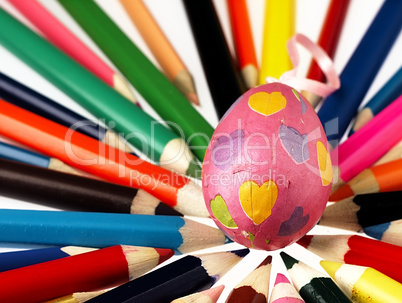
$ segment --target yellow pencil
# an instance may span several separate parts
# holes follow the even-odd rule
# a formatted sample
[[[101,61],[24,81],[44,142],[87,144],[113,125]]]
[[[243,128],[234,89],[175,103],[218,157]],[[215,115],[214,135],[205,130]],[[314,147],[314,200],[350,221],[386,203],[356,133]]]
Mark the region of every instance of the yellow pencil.
[[[370,267],[358,266],[323,260],[320,263],[327,273],[331,276],[346,295],[354,302],[370,303],[374,302],[379,303],[398,303],[402,302],[402,284],[392,279],[378,271]]]
[[[286,44],[289,39],[294,35],[295,29],[295,0],[266,0],[265,7],[265,18],[262,53],[260,76],[259,80],[260,84],[266,84],[265,79],[269,76],[279,79],[282,74],[287,71],[292,69],[292,65],[287,51]]]

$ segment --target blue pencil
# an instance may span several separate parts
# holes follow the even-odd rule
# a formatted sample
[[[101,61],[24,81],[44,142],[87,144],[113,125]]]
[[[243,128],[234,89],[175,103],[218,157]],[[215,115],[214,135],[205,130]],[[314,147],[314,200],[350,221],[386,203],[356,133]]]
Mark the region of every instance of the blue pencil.
[[[0,142],[0,158],[11,160],[28,164],[41,167],[59,171],[67,173],[81,175],[77,170],[61,161],[55,158],[48,157],[43,155],[14,146],[6,143]]]
[[[388,243],[400,246],[402,246],[402,220],[396,220],[391,222],[380,224],[372,226],[366,227],[363,229],[364,233],[374,238],[382,241]]]
[[[362,127],[387,106],[393,101],[397,99],[402,93],[402,66],[384,85],[367,103],[362,109],[357,116],[353,126],[349,134],[349,136]]]
[[[63,106],[41,94],[29,88],[5,75],[0,72],[0,97],[6,101],[62,125],[70,128],[71,127],[77,131],[100,141],[106,144],[112,145],[117,148],[121,147],[124,151],[131,152],[131,150],[116,133],[97,124]]]
[[[179,253],[184,253],[196,250],[226,244],[226,238],[220,230],[182,217],[127,214],[86,212],[52,211],[0,209],[0,242],[42,244],[46,245],[65,246],[69,245],[101,248],[116,245],[129,245],[172,249]]]
[[[79,254],[87,252],[94,250],[94,248],[83,247],[69,246],[64,247],[54,247],[34,249],[17,251],[0,253],[0,272],[45,262]]]
[[[346,131],[349,124],[355,115],[357,110],[376,75],[393,44],[400,32],[402,24],[402,1],[398,0],[386,0],[383,4],[340,75],[341,87],[325,99],[322,106],[318,112],[318,115],[326,131],[329,140],[332,146],[335,147]]]

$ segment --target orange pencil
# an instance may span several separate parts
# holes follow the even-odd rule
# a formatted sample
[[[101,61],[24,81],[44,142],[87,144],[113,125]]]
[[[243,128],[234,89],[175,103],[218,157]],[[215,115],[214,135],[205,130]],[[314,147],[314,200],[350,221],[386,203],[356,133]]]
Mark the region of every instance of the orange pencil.
[[[142,0],[120,0],[123,6],[153,54],[166,75],[188,100],[197,105],[199,105],[199,100],[197,96],[193,79],[190,73],[187,69],[179,56],[163,32]]]
[[[143,189],[183,214],[208,217],[209,215],[205,206],[201,187],[186,177],[152,164],[133,155],[104,144],[97,140],[70,129],[4,101],[0,99],[0,134],[15,140],[49,156],[57,158],[65,163],[97,176],[110,182]]]
[[[366,169],[346,184],[331,195],[329,199],[331,201],[337,201],[359,194],[386,192],[402,190],[402,158],[397,160],[393,161]]]
[[[230,16],[232,30],[235,49],[239,65],[240,65],[242,75],[248,89],[258,85],[258,66],[252,33],[249,18],[246,0],[227,0],[227,3]]]

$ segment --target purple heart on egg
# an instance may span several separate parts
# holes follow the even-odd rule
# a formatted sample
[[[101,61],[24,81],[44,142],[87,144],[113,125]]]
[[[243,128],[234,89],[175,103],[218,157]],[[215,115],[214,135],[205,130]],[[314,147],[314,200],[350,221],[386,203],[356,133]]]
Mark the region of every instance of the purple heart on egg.
[[[299,231],[308,223],[309,219],[309,214],[303,216],[303,207],[299,206],[297,206],[288,220],[284,221],[281,225],[278,234],[278,236],[290,236],[298,232]]]
[[[309,153],[307,141],[307,134],[300,134],[295,128],[284,126],[286,125],[282,124],[279,129],[279,136],[281,141],[284,148],[294,161],[299,164],[305,162],[310,158]]]
[[[212,155],[211,159],[215,166],[222,170],[226,170],[230,167],[241,152],[243,146],[245,134],[243,130],[238,129],[227,135],[223,135],[217,138],[215,143],[212,149]]]

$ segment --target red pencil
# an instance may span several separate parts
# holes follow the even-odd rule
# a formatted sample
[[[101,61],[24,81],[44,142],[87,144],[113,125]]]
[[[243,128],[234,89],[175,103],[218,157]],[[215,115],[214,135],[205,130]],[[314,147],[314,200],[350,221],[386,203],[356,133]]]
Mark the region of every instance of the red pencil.
[[[91,291],[114,287],[134,279],[142,275],[164,261],[168,259],[173,255],[173,251],[169,249],[158,249],[142,247],[126,246],[122,246],[118,245],[78,255],[42,263],[7,271],[0,273],[0,283],[1,287],[0,296],[0,302],[40,302],[76,292]]]
[[[326,52],[330,58],[334,58],[337,46],[342,29],[346,14],[350,1],[351,0],[332,0],[328,8],[326,16],[319,36],[318,43]],[[325,77],[321,69],[316,62],[313,60],[310,65],[306,78],[316,80],[321,82],[325,82]],[[313,107],[316,107],[321,99],[321,97],[314,95],[309,92],[302,92],[309,101]]]
[[[44,118],[4,101],[0,99],[0,134],[26,145],[49,156],[57,158],[65,163],[111,182],[143,189],[183,214],[208,217],[209,215],[205,206],[201,187],[186,177],[147,162],[133,155],[114,148],[66,127]]]
[[[386,275],[402,283],[402,273],[400,269],[402,266],[402,247],[390,244],[369,238],[356,235],[306,235],[297,242],[297,243],[326,260],[370,267],[374,268]]]

